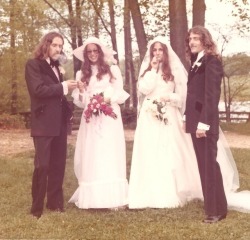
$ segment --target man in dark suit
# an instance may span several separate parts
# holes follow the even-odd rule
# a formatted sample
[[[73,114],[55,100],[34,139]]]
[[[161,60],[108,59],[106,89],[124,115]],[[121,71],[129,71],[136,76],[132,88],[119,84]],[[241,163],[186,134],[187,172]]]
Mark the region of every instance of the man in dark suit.
[[[27,61],[25,71],[25,76],[31,102],[31,135],[33,139],[35,149],[34,168],[32,183],[32,202],[31,213],[35,218],[40,218],[43,212],[44,199],[47,192],[47,208],[53,211],[57,211],[64,212],[63,188],[62,190],[66,161],[67,135],[67,122],[71,118],[72,112],[65,96],[68,92],[76,87],[76,81],[73,80],[63,81],[62,75],[58,60],[62,52],[64,41],[62,36],[56,32],[50,32],[43,37],[37,46],[34,52],[34,58]]]
[[[223,69],[219,54],[217,54],[216,46],[209,32],[206,28],[200,26],[196,26],[189,30],[186,42],[186,51],[191,60],[191,66],[188,77],[186,108],[184,118],[184,125],[187,133],[191,133],[192,140],[198,163],[204,199],[204,205],[206,217],[203,221],[205,223],[215,223],[225,218],[227,214],[227,202],[224,190],[222,177],[220,167],[217,161],[217,143],[219,136],[219,117],[218,106],[220,98],[220,91],[221,81],[223,74]]]

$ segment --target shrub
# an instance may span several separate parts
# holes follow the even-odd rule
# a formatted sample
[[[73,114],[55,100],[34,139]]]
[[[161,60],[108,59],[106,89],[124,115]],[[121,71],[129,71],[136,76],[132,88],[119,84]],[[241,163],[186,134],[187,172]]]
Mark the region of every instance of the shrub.
[[[18,114],[16,115],[6,114],[8,113],[3,113],[1,114],[0,115],[0,129],[16,129],[25,128],[25,124],[24,117]]]
[[[135,108],[121,108],[121,112],[124,126],[128,128],[135,129],[137,120],[137,109]]]

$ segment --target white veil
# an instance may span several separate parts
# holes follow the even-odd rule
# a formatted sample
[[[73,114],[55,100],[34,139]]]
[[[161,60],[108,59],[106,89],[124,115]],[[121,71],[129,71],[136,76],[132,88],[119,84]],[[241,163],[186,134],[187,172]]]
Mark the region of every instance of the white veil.
[[[219,128],[218,152],[217,159],[220,165],[221,170],[223,178],[223,182],[225,191],[227,197],[228,205],[229,209],[250,213],[250,191],[246,191],[236,192],[239,187],[239,176],[237,168],[232,154],[229,146],[223,132]],[[150,48],[153,43],[158,42],[162,43],[166,45],[168,50],[170,67],[174,76],[175,88],[175,92],[180,96],[182,101],[182,105],[180,109],[181,114],[183,114],[185,109],[187,90],[187,72],[179,58],[173,50],[169,42],[166,37],[158,36],[151,40],[148,44],[146,53],[141,65],[139,73],[138,82],[140,81],[140,77],[148,67],[151,60],[150,57]],[[138,91],[138,113],[142,105],[145,95],[144,95]]]
[[[162,36],[158,36],[151,40],[148,44],[146,53],[141,65],[139,73],[138,82],[140,81],[140,78],[149,65],[151,60],[150,57],[150,46],[156,42],[159,42],[166,45],[168,50],[169,59],[170,67],[174,76],[175,87],[175,91],[181,98],[182,105],[180,109],[181,113],[183,114],[184,112],[186,99],[187,87],[187,72],[176,53],[175,53],[166,37]],[[138,92],[137,97],[138,95],[138,111],[140,110],[142,103],[144,99],[144,95],[142,93]]]

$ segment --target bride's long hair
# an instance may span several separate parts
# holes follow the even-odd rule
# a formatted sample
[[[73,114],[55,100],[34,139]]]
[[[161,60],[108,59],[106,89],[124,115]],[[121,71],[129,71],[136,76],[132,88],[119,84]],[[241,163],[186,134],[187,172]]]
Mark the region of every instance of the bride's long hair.
[[[108,63],[104,60],[104,54],[101,48],[98,44],[95,44],[97,48],[98,52],[98,59],[96,64],[97,66],[98,72],[96,76],[99,81],[102,80],[102,77],[107,74],[110,76],[110,80],[111,82],[114,78],[114,77],[110,69],[110,67]],[[84,60],[81,67],[82,72],[82,74],[83,72],[81,81],[87,83],[88,86],[90,79],[90,78],[92,74],[91,66],[92,64],[88,57],[87,48],[86,46],[83,52],[83,54]]]
[[[174,80],[174,76],[173,76],[169,61],[169,58],[168,49],[166,45],[160,42],[154,42],[150,47],[150,59],[149,64],[148,66],[140,77],[143,77],[147,71],[150,71],[152,69],[151,64],[151,62],[154,56],[153,52],[155,44],[158,43],[160,44],[163,50],[163,57],[161,63],[162,63],[161,66],[163,79],[166,81],[172,81]]]

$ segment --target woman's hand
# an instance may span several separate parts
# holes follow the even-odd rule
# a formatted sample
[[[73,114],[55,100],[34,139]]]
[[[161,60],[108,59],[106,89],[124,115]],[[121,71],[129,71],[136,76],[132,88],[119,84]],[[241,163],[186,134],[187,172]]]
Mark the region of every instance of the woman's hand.
[[[160,69],[159,68],[159,64],[160,62],[157,57],[153,57],[152,61],[151,62],[151,67],[156,70]]]
[[[81,94],[82,93],[86,90],[86,85],[85,81],[84,83],[81,81],[77,81],[77,86]]]

